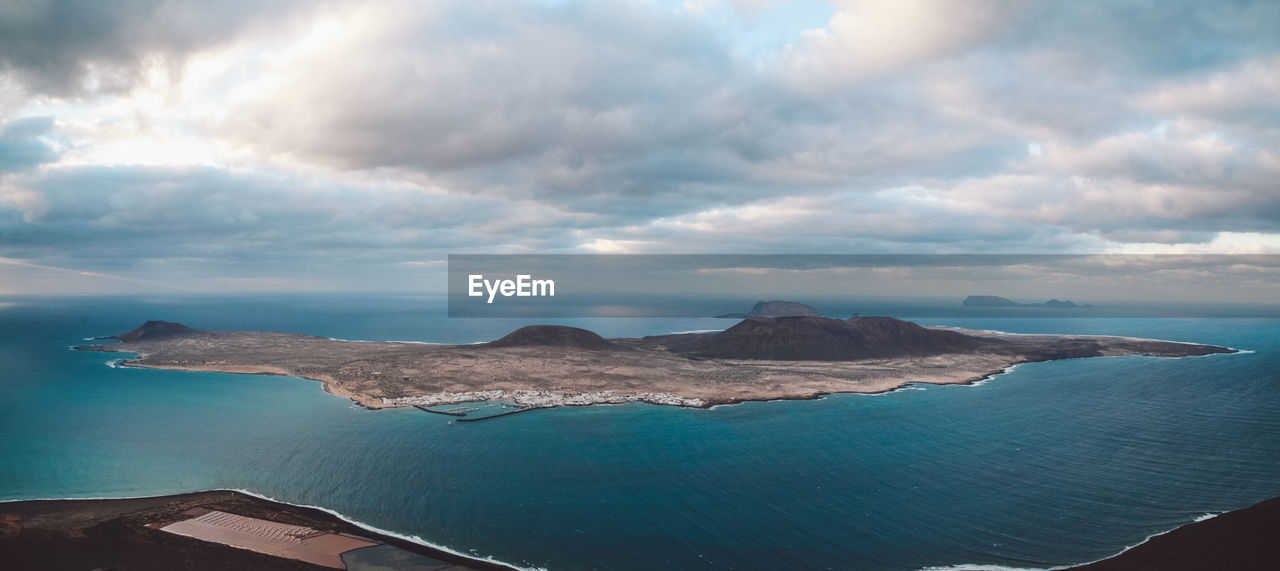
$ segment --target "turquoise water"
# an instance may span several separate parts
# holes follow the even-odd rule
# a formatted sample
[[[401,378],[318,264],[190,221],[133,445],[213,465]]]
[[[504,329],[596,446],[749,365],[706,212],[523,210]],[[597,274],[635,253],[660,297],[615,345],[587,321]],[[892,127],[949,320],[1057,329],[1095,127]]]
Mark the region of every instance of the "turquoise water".
[[[1254,352],[1181,359],[1101,358],[1025,365],[978,386],[928,386],[881,395],[839,395],[816,401],[753,403],[698,411],[639,404],[534,411],[488,422],[449,426],[447,417],[406,409],[367,411],[323,392],[319,383],[291,378],[110,368],[105,364],[119,355],[69,351],[85,337],[123,332],[148,319],[178,320],[195,327],[289,330],[349,339],[467,342],[498,337],[522,323],[499,320],[447,320],[439,300],[407,298],[305,298],[277,299],[118,298],[15,302],[0,309],[0,499],[152,495],[212,488],[241,488],[293,503],[323,506],[370,525],[519,565],[564,569],[737,568],[916,568],[972,563],[1043,567],[1098,559],[1207,513],[1238,509],[1280,492],[1280,319],[945,319],[919,322],[1022,332],[1122,334],[1228,345]],[[731,321],[687,320],[559,320],[612,336],[723,328]]]

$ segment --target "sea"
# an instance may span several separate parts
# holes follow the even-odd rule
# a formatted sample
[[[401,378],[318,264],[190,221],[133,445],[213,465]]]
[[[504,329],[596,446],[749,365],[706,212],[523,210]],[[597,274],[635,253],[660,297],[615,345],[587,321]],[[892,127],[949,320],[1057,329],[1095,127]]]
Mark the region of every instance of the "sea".
[[[320,382],[288,377],[150,370],[115,366],[121,354],[73,351],[88,338],[122,333],[155,318],[200,328],[292,331],[342,339],[464,343],[495,339],[530,320],[449,319],[442,299],[416,296],[299,295],[4,298],[0,309],[0,500],[150,496],[210,489],[238,489],[285,502],[322,507],[355,522],[453,551],[529,569],[907,569],[984,567],[1049,568],[1101,559],[1192,521],[1280,496],[1280,318],[912,318],[918,323],[1013,332],[1124,335],[1230,346],[1241,353],[1182,358],[1106,357],[1021,365],[973,386],[916,385],[879,395],[842,394],[809,401],[753,402],[702,410],[639,403],[537,410],[483,422],[450,425],[449,417],[408,409],[367,410],[323,391]],[[616,337],[723,329],[732,319],[546,319]]]

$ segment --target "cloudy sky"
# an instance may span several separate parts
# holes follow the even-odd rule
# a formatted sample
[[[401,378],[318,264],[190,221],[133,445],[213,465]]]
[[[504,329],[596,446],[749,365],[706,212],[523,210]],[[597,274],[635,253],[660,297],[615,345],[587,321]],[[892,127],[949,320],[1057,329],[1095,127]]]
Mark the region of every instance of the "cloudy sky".
[[[1280,3],[1174,1],[1006,2],[692,0],[609,2],[189,2],[126,0],[92,2],[0,0],[0,293],[443,289],[441,272],[448,253],[1096,253],[1103,252],[1280,253]]]

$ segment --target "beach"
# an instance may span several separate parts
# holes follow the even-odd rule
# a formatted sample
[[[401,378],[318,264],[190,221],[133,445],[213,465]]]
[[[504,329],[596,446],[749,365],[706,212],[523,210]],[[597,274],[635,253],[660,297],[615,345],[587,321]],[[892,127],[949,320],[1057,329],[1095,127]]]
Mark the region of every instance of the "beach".
[[[276,502],[235,491],[221,490],[175,495],[125,499],[35,500],[0,503],[0,559],[7,569],[41,569],[222,570],[234,568],[273,570],[347,569],[343,560],[359,560],[352,555],[363,549],[382,551],[371,555],[408,562],[395,568],[449,571],[508,569],[512,568],[458,555],[366,529],[321,510]],[[288,534],[304,535],[304,541],[293,540]]]

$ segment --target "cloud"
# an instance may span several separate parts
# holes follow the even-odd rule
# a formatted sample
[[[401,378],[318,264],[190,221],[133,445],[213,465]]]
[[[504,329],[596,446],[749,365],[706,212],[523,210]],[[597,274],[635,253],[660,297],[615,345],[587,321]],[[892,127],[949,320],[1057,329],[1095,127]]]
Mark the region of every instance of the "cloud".
[[[307,181],[286,175],[205,167],[110,167],[86,166],[47,169],[10,180],[9,188],[22,193],[0,194],[0,235],[8,256],[59,259],[73,258],[105,268],[126,266],[138,260],[165,258],[202,258],[227,262],[262,260],[304,265],[326,257],[398,261],[409,255],[519,243],[509,237],[522,234],[532,248],[539,240],[553,238],[558,226],[573,227],[572,219],[541,206],[447,195],[408,185],[374,183],[356,186]]]
[[[1280,230],[1279,38],[1266,24],[1280,16],[1275,2],[1117,2],[1095,3],[840,2],[833,12],[748,3],[553,2],[505,3],[481,1],[180,4],[137,0],[85,7],[68,3],[12,4],[0,9],[0,188],[0,256],[48,266],[165,276],[201,275],[229,289],[298,283],[311,274],[387,285],[451,251],[557,252],[1070,252],[1176,248],[1240,249],[1244,240],[1266,245]]]
[[[232,103],[220,135],[265,155],[325,163],[341,169],[395,167],[443,175],[470,171],[465,189],[536,193],[659,192],[661,171],[683,170],[688,177],[717,176],[699,164],[734,159],[696,150],[750,113],[742,91],[732,89],[734,62],[694,24],[678,16],[630,6],[576,5],[549,7],[526,4],[450,3],[435,5],[404,2],[352,8],[314,24],[313,35],[323,40],[303,42],[271,64],[266,80],[242,92]],[[534,183],[522,189],[511,186],[532,177]],[[609,178],[612,188],[592,190]]]
[[[842,9],[833,16],[826,28],[811,30],[784,54],[783,64],[792,81],[807,89],[814,85],[843,84],[891,72],[898,73],[913,66],[941,58],[954,56],[987,41],[1017,16],[1017,5],[1010,2],[984,2],[909,0],[848,0],[838,3]]]
[[[227,41],[246,27],[270,25],[304,3],[286,1],[262,3],[243,0],[203,3],[177,3],[160,0],[118,0],[86,3],[69,0],[54,0],[41,2],[7,2],[0,5],[0,70],[13,74],[30,93],[66,97],[127,91],[141,79],[150,66],[159,66],[177,74],[188,53]]]
[[[821,192],[834,186],[858,185],[869,191],[900,183],[903,177],[972,171],[975,163],[999,164],[1005,155],[1022,153],[1024,142],[993,140],[988,133],[940,116],[921,98],[903,95],[905,85],[871,86],[838,100],[819,102],[792,90],[774,68],[761,69],[736,57],[702,21],[634,5],[606,8],[594,4],[559,6],[520,5],[496,11],[486,3],[402,4],[373,10],[357,6],[314,23],[309,38],[270,63],[264,80],[241,91],[231,103],[217,134],[235,146],[288,163],[322,164],[345,170],[393,168],[463,193],[536,199],[572,212],[617,215],[673,216],[717,204],[741,204],[781,192]]]
[[[1188,115],[1247,127],[1256,126],[1275,128],[1280,119],[1280,56],[1248,60],[1230,69],[1215,72],[1203,78],[1191,81],[1169,81],[1142,97],[1142,102],[1154,111],[1167,114]]]
[[[56,161],[60,154],[60,147],[49,138],[55,135],[54,119],[50,117],[28,117],[9,121],[0,127],[0,173],[27,169],[40,164]]]

